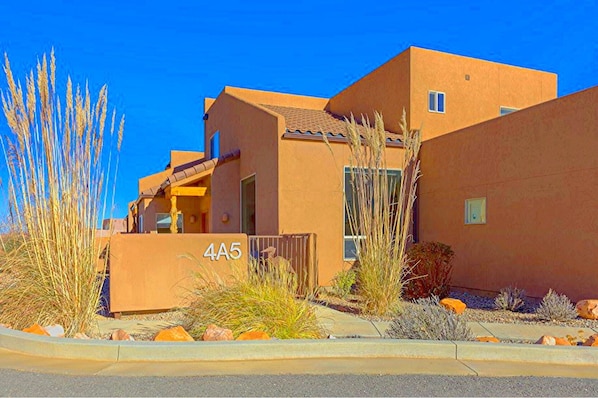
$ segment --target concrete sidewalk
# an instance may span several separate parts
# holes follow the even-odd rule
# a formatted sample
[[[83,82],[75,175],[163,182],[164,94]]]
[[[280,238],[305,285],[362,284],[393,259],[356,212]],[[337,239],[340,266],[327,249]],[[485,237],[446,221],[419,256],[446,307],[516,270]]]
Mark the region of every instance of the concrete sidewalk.
[[[317,315],[323,325],[335,339],[309,340],[284,340],[229,342],[202,342],[170,343],[64,339],[33,335],[0,327],[0,367],[40,372],[99,375],[155,375],[170,376],[238,374],[323,374],[348,373],[371,374],[429,374],[497,376],[521,376],[526,375],[598,378],[598,349],[594,347],[572,347],[519,344],[446,341],[402,340],[382,338],[389,322],[372,322],[324,307],[316,306]],[[543,333],[563,337],[568,334],[577,336],[580,329],[553,326],[470,323],[475,335],[492,336],[507,340],[536,341]],[[152,322],[138,321],[104,320],[98,325],[103,334],[121,327],[131,333],[144,333],[170,326],[170,322],[156,321]],[[598,322],[596,329],[582,329],[586,337],[598,332]]]

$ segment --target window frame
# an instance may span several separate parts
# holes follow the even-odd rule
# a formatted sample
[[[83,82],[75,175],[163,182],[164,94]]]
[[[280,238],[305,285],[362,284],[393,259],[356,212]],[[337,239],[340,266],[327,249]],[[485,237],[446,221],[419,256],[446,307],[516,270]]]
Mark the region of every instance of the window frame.
[[[217,131],[213,133],[210,137],[209,141],[210,149],[210,157],[211,159],[218,158],[220,155],[220,132],[218,129]],[[216,156],[214,156],[214,148],[217,148],[216,152],[217,152]],[[216,145],[213,145],[215,141]]]
[[[343,189],[342,193],[343,211],[342,227],[343,233],[343,245],[342,249],[344,261],[357,261],[357,257],[346,257],[346,242],[354,243],[355,238],[357,240],[365,239],[367,237],[364,235],[346,235],[347,206],[346,199],[346,186],[347,172],[353,167],[345,165],[343,169]],[[386,168],[385,170],[388,172],[398,172],[399,180],[399,184],[402,179],[402,174],[403,170],[399,168]]]
[[[177,214],[177,233],[184,233],[184,215],[182,211],[178,211]],[[159,233],[171,233],[169,232],[159,232],[158,223],[158,216],[163,215],[167,215],[165,216],[170,217],[170,213],[156,212],[158,213],[155,213],[156,228],[156,232]],[[181,222],[181,226],[179,231],[178,223],[180,218]]]
[[[483,225],[487,223],[487,197],[478,197],[476,198],[471,198],[465,199],[465,208],[464,221],[465,225]],[[474,221],[470,219],[470,210],[472,205],[481,200],[480,217],[480,221]]]
[[[438,113],[442,114],[446,113],[446,93],[441,91],[433,90],[429,90],[428,93],[428,112],[434,113]],[[439,105],[439,95],[442,95],[442,111],[438,110],[439,108],[438,103]],[[434,99],[433,104],[434,108],[432,110],[431,107],[430,97],[432,95],[434,95]]]

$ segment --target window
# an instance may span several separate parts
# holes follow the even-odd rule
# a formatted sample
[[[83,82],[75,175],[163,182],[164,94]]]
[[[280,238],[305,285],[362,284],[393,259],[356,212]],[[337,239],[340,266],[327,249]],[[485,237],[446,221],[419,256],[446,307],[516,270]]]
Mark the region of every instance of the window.
[[[486,198],[474,198],[472,199],[467,199],[465,202],[465,224],[486,224]]]
[[[171,217],[170,213],[156,213],[156,228],[158,233],[170,233]],[[183,233],[183,214],[179,212],[177,215],[177,233]]]
[[[219,131],[218,131],[211,137],[210,142],[210,154],[211,158],[218,158],[220,155],[220,146]]]
[[[353,209],[358,207],[356,201],[358,196],[355,189],[352,184],[351,179],[351,171],[350,167],[345,167],[344,172],[344,195],[346,202],[344,209],[344,242],[343,246],[344,254],[344,260],[355,260],[357,257],[357,253],[356,242],[362,239],[365,239],[365,236],[353,235],[350,218],[348,213],[348,209]],[[391,203],[397,204],[400,188],[401,171],[394,169],[386,169],[387,179],[392,196],[391,199]]]
[[[138,226],[137,231],[138,233],[142,233],[144,232],[143,225],[143,215],[139,214],[141,215],[138,215]]]
[[[500,116],[503,116],[516,111],[518,110],[517,108],[513,108],[505,107],[501,106],[500,109]]]
[[[445,112],[445,93],[436,91],[429,91],[428,95],[429,109],[430,112],[443,113]]]

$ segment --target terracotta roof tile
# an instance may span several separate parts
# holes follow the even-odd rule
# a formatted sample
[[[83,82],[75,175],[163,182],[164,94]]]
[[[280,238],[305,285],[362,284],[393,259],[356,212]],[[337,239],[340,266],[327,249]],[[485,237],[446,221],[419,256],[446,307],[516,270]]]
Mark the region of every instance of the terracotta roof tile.
[[[346,138],[346,126],[344,117],[329,112],[325,110],[319,110],[267,105],[260,105],[281,115],[285,118],[287,132],[293,135],[303,135],[309,137],[320,136],[325,133],[328,137],[342,138]],[[387,131],[387,142],[396,143],[401,143],[401,135],[392,133]],[[363,131],[364,127],[358,124],[358,130]]]

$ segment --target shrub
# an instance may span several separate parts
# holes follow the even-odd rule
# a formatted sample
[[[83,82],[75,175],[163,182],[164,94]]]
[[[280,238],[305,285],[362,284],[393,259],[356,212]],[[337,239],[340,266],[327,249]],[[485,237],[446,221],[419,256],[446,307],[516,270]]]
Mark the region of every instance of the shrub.
[[[578,314],[573,304],[567,296],[558,294],[549,288],[549,292],[543,297],[542,301],[536,311],[538,318],[542,320],[553,321],[565,321],[575,319]]]
[[[509,286],[509,287],[502,289],[495,299],[494,302],[494,308],[501,310],[507,310],[515,312],[521,309],[525,304],[526,295],[524,290]]]
[[[439,305],[439,300],[435,295],[428,298],[417,299],[413,307],[405,311],[394,319],[387,331],[387,335],[392,338],[407,339],[442,340],[469,341],[474,339],[473,334],[463,318],[451,311]]]
[[[408,130],[404,111],[401,122],[404,148],[402,163],[399,167],[403,172],[398,182],[388,170],[386,160],[386,133],[381,114],[375,113],[374,127],[370,125],[367,117],[359,127],[353,117],[345,123],[350,153],[349,160],[350,186],[345,197],[345,205],[347,217],[346,232],[352,236],[359,265],[357,272],[358,291],[363,301],[365,313],[376,315],[385,315],[393,312],[398,306],[403,288],[406,266],[405,250],[409,238],[417,181],[420,174],[418,155],[421,143],[420,132]]]
[[[351,289],[355,283],[356,279],[356,272],[350,269],[348,270],[343,270],[337,273],[333,279],[332,284],[332,293],[339,297],[344,298],[351,292]]]
[[[313,308],[306,299],[297,299],[295,295],[297,284],[296,275],[289,271],[289,267],[277,266],[267,259],[268,266],[264,267],[256,261],[251,261],[249,265],[249,275],[235,274],[230,281],[220,281],[214,283],[215,278],[199,273],[199,286],[194,292],[194,300],[186,310],[187,325],[191,335],[196,339],[201,337],[207,325],[212,324],[231,329],[235,337],[246,331],[263,331],[274,337],[281,339],[320,338],[324,335],[320,327]]]
[[[409,272],[406,280],[404,296],[409,299],[424,298],[434,295],[443,298],[448,296],[450,288],[450,281],[452,274],[452,261],[454,254],[450,246],[437,242],[423,242],[412,245],[407,252],[407,256],[409,260]]]
[[[96,225],[106,206],[110,176],[118,170],[118,161],[111,162],[113,149],[118,151],[122,139],[124,118],[120,122],[118,133],[114,137],[115,111],[111,114],[110,137],[104,134],[108,111],[106,86],[102,87],[96,101],[92,100],[87,86],[82,90],[77,86],[74,95],[71,79],[67,79],[65,100],[61,101],[55,86],[55,59],[52,51],[49,63],[45,55],[37,65],[37,74],[30,73],[23,88],[14,78],[7,55],[4,68],[9,89],[2,93],[3,110],[11,132],[2,142],[9,178],[8,188],[10,209],[15,224],[10,229],[21,236],[21,244],[10,243],[5,265],[9,268],[14,281],[0,294],[0,320],[17,328],[28,326],[34,322],[42,324],[59,323],[63,325],[67,335],[88,330],[97,310],[103,278],[97,274],[96,265],[100,249],[95,240]]]

